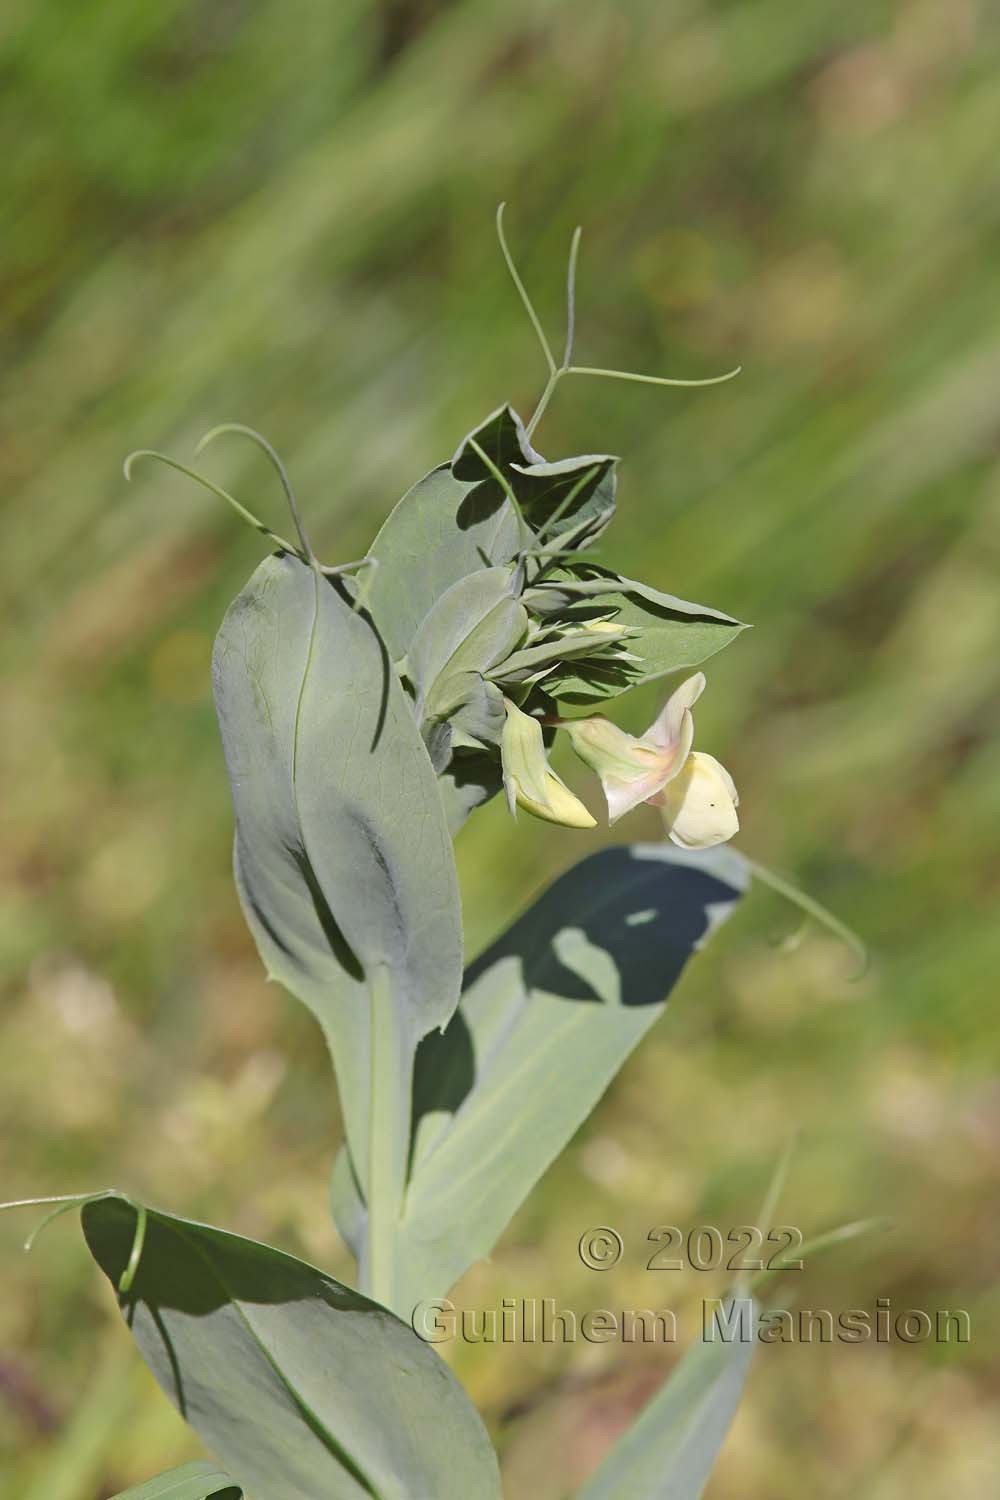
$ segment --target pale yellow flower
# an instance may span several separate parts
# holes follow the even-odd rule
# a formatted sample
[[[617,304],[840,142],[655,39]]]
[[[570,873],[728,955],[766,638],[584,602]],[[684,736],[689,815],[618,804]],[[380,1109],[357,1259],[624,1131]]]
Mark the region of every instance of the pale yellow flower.
[[[705,674],[697,673],[680,684],[643,737],[629,735],[602,716],[561,722],[577,753],[600,777],[612,823],[644,801],[661,808],[667,833],[675,843],[688,848],[708,847],[727,840],[738,830],[737,792],[729,774],[712,756],[692,750],[694,731],[691,709],[705,687]]]

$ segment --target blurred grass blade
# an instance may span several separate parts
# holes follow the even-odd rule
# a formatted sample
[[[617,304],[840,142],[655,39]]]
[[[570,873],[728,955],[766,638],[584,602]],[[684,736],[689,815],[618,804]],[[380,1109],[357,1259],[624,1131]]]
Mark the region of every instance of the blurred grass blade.
[[[806,893],[791,881],[757,861],[745,856],[751,875],[797,907],[808,917],[840,939],[856,957],[858,966],[852,978],[862,978],[869,966],[869,954],[866,946],[857,934],[820,902]]]
[[[775,1217],[784,1189],[798,1140],[794,1133],[789,1139],[784,1150],[778,1160],[775,1167],[755,1223],[766,1230],[774,1223]]]
[[[625,1500],[625,1496],[645,1500],[699,1500],[736,1412],[756,1345],[756,1307],[750,1298],[728,1299],[720,1319],[732,1337],[699,1338],[684,1354],[677,1368],[579,1492],[576,1500]]]
[[[48,1436],[43,1449],[16,1490],[17,1500],[93,1500],[96,1495],[103,1494],[102,1481],[114,1465],[111,1457],[122,1434],[135,1426],[141,1399],[137,1381],[137,1371],[132,1350],[117,1339],[102,1338],[99,1348],[89,1347],[85,1380],[82,1384],[67,1422]],[[5,1462],[2,1480],[8,1479]]]
[[[820,1234],[795,1247],[795,1260],[787,1267],[780,1264],[768,1267],[754,1275],[746,1284],[749,1291],[755,1291],[786,1269],[798,1269],[796,1262],[804,1262],[811,1257],[828,1249],[875,1231],[891,1227],[891,1221],[885,1217],[877,1216],[846,1224]]]

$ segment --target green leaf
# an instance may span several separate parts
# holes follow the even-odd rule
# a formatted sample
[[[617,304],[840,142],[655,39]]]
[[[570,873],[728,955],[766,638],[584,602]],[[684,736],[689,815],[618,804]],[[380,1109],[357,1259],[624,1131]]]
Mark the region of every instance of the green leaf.
[[[475,1409],[436,1352],[391,1313],[309,1265],[275,1249],[220,1230],[149,1209],[143,1252],[129,1293],[118,1298],[127,1323],[155,1377],[188,1422],[254,1500],[408,1500],[417,1495],[443,1500],[497,1500],[500,1494],[495,1455]],[[96,1261],[116,1288],[132,1253],[138,1210],[121,1196],[108,1195],[82,1208],[83,1234]]]
[[[453,837],[458,833],[469,814],[497,794],[502,786],[502,776],[498,754],[479,751],[468,752],[460,749],[454,753],[448,766],[439,779],[439,784],[449,829]],[[483,708],[496,707],[489,726],[490,737],[500,738],[505,718],[501,694],[498,701],[487,696],[483,704]]]
[[[438,599],[457,581],[484,568],[510,563],[519,549],[518,521],[508,499],[494,482],[461,482],[446,465],[433,470],[402,498],[383,525],[368,552],[379,564],[371,585],[367,605],[393,660],[404,658],[418,628]]]
[[[583,578],[565,572],[527,592],[524,599],[530,610],[544,614],[570,609],[582,599],[599,600],[602,610],[615,610],[614,624],[629,627],[628,652],[638,660],[626,671],[557,671],[545,679],[546,693],[561,701],[587,703],[606,699],[636,685],[673,673],[691,670],[730,643],[746,626],[723,612],[685,600],[589,565]]]
[[[407,1305],[445,1294],[474,1260],[486,1256],[533,1185],[587,1117],[635,1045],[662,1014],[668,994],[692,954],[728,914],[748,883],[744,860],[728,848],[692,852],[659,844],[604,849],[567,871],[472,967],[459,1009],[444,1034],[430,1034],[419,1048],[414,1091],[414,1149],[412,1171],[400,1233],[400,1259],[408,1272],[401,1296]],[[347,1238],[358,1215],[342,1168],[338,1170],[338,1220]]]
[[[367,1183],[370,1076],[381,1067],[394,1069],[405,1123],[410,1057],[419,1037],[447,1021],[457,1001],[461,980],[461,920],[452,846],[437,783],[406,696],[376,632],[331,583],[288,554],[265,559],[228,611],[217,637],[214,658],[215,697],[236,812],[236,877],[245,915],[268,972],[314,1011],[334,1056],[352,1158],[362,1183]],[[393,1026],[375,1024],[372,995],[378,976],[384,976],[383,1022],[391,1013]],[[405,1166],[407,1147],[404,1128],[390,1146]],[[382,1036],[378,1056],[370,1043],[374,1034]]]
[[[118,1494],[112,1500],[242,1500],[243,1489],[213,1463],[198,1461],[165,1472],[147,1481]]]
[[[619,1500],[628,1495],[649,1500],[699,1500],[738,1406],[755,1348],[757,1308],[750,1298],[741,1297],[727,1304],[727,1314],[732,1311],[731,1338],[700,1339],[690,1347],[664,1386],[653,1396],[636,1421],[578,1493],[577,1500]]]

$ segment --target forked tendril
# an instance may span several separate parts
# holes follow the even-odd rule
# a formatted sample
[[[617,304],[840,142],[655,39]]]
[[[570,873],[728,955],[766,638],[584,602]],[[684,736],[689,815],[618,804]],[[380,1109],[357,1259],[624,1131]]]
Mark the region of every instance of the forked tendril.
[[[560,380],[566,375],[577,375],[624,380],[643,384],[690,388],[722,384],[740,373],[742,365],[722,375],[703,379],[680,379],[647,375],[634,372],[576,365],[572,363],[576,319],[575,298],[576,271],[581,232],[579,225],[575,230],[571,242],[567,274],[567,329],[564,356],[561,364],[557,364],[547,337],[510,252],[503,226],[504,202],[498,206],[496,218],[497,234],[502,254],[509,273],[538,338],[549,371],[547,382],[533,414],[526,426],[526,434],[530,438],[542,417]]]
[[[25,1239],[23,1247],[25,1253],[30,1254],[42,1233],[50,1223],[76,1207],[81,1200],[75,1198],[68,1201],[60,1202],[46,1214]]]
[[[204,435],[197,445],[195,452],[199,456],[209,444],[221,435],[232,433],[247,437],[252,442],[265,454],[279,478],[300,543],[302,553],[311,566],[318,569],[319,565],[311,545],[285,465],[271,443],[252,427],[238,423],[226,423],[217,426]]]
[[[35,1227],[24,1242],[24,1252],[30,1252],[44,1229],[57,1218],[76,1207],[83,1208],[90,1204],[109,1198],[118,1198],[135,1210],[137,1218],[130,1255],[118,1282],[118,1292],[124,1296],[131,1288],[140,1263],[145,1241],[149,1210],[144,1205],[134,1203],[127,1195],[113,1188],[88,1193],[46,1196],[0,1203],[0,1211],[30,1207],[54,1206]]]
[[[151,458],[182,473],[222,499],[248,524],[267,538],[282,550],[296,556],[302,556],[298,548],[277,533],[227,491],[206,476],[177,460],[157,450],[141,449],[130,453],[124,461],[123,470],[126,479],[131,481],[134,462],[141,458]]]
[[[41,1196],[22,1200],[14,1200],[0,1203],[0,1211],[30,1207],[42,1207],[54,1205],[27,1237],[23,1246],[25,1253],[30,1252],[42,1231],[57,1217],[77,1206],[81,1206],[107,1195],[104,1191],[97,1193]]]
[[[200,454],[209,443],[222,434],[232,432],[246,436],[265,453],[278,474],[301,545],[295,545],[276,532],[220,485],[187,465],[157,450],[147,449],[138,450],[128,455],[123,466],[126,479],[131,481],[134,462],[140,458],[152,458],[182,473],[225,501],[249,525],[263,535],[279,549],[297,557],[323,576],[335,577],[366,569],[370,571],[367,580],[359,586],[352,606],[355,612],[366,606],[378,567],[378,559],[369,556],[346,563],[330,566],[319,563],[311,546],[285,465],[272,445],[257,431],[244,424],[220,424],[206,434],[197,445],[196,454]]]
[[[503,223],[503,216],[506,206],[504,201],[498,205],[496,216],[496,226],[501,252],[512,280],[537,336],[550,372],[550,376],[555,376],[558,367],[543,328],[515,264],[507,243]]]

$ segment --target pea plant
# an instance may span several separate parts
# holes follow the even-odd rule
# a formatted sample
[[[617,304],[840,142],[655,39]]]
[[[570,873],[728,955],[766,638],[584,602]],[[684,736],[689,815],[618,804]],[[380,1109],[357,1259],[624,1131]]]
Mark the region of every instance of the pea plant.
[[[446,1294],[472,1263],[490,1253],[518,1206],[589,1114],[636,1044],[657,1020],[684,965],[739,901],[756,867],[726,845],[738,828],[737,793],[728,771],[694,742],[693,706],[706,684],[700,666],[742,633],[736,618],[615,573],[594,551],[615,516],[617,458],[600,452],[547,460],[534,447],[535,428],[561,380],[583,376],[700,385],[574,364],[574,287],[579,231],[570,250],[565,355],[558,362],[511,258],[498,214],[500,246],[545,356],[549,379],[529,421],[504,404],[399,501],[362,559],[329,567],[317,559],[283,463],[263,437],[240,425],[215,428],[201,446],[229,433],[254,441],[272,463],[286,495],[295,534],[287,540],[207,477],[155,453],[223,498],[273,546],[225,614],[213,652],[213,689],[235,812],[235,880],[244,915],[267,973],[311,1010],[324,1034],[338,1088],[346,1137],[332,1174],[332,1217],[358,1262],[357,1289],[275,1248],[147,1206],[118,1191],[30,1201],[80,1211],[85,1243],[112,1286],[132,1336],[163,1389],[213,1454],[127,1491],[132,1500],[249,1496],[261,1500],[489,1500],[502,1494],[496,1455],[480,1418],[449,1368],[412,1325],[415,1307]],[[549,750],[560,733],[601,781],[611,822],[646,801],[661,810],[663,841],[601,848],[570,868],[463,974],[462,920],[452,841],[467,819],[502,789],[510,809],[585,831],[596,819],[549,765]],[[578,1500],[698,1496],[738,1401],[753,1345],[742,1342],[696,1345],[581,1491]],[[634,686],[664,679],[663,708],[646,734],[632,737],[596,711]]]

